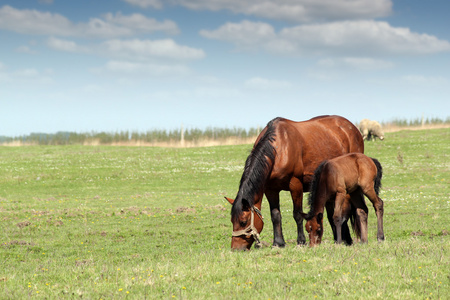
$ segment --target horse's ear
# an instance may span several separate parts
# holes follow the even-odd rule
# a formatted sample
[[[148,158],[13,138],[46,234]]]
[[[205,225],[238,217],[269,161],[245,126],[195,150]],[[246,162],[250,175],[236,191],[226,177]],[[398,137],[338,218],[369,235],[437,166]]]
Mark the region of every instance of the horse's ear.
[[[224,198],[227,200],[232,206],[234,202],[234,201],[235,200],[227,197]]]
[[[319,213],[317,216],[317,219],[318,223],[322,222],[323,218],[323,213]]]

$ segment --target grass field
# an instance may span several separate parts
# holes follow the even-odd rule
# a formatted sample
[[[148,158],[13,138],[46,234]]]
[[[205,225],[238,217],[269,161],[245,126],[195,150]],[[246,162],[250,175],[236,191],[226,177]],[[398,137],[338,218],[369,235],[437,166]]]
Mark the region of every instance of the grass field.
[[[266,247],[248,252],[230,252],[231,233],[230,208],[223,196],[235,197],[245,160],[252,145],[211,147],[184,149],[180,148],[57,146],[0,147],[0,299],[38,298],[137,299],[287,299],[353,298],[376,299],[448,299],[450,294],[450,128],[421,131],[404,131],[386,134],[386,141],[366,143],[366,154],[379,159],[384,169],[382,196],[385,202],[384,225],[386,240],[383,244],[376,241],[376,218],[372,208],[369,214],[369,244],[346,247],[333,244],[331,230],[326,223],[323,244],[317,248],[297,247],[291,201],[286,191],[281,194],[284,235],[288,243],[285,249],[271,248],[272,230],[267,202],[263,203],[262,212],[266,219],[266,226],[261,235]]]

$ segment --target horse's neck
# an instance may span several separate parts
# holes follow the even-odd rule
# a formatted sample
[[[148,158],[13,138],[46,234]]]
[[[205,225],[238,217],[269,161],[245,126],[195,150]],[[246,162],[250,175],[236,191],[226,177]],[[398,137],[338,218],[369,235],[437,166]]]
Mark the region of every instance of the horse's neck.
[[[313,202],[312,209],[314,213],[314,215],[316,215],[320,213],[324,213],[324,211],[325,205],[328,199],[328,194],[326,190],[326,188],[320,188],[317,194],[316,193],[316,197]]]

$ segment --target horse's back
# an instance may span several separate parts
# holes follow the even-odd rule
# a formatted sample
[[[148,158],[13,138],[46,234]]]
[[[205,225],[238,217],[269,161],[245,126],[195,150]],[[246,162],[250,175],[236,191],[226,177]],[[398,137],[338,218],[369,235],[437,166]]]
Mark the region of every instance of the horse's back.
[[[303,142],[301,146],[303,150],[302,160],[304,163],[305,173],[309,174],[313,174],[317,166],[323,161],[349,153],[355,152],[364,153],[364,142],[358,129],[351,122],[344,118],[339,116],[320,116],[307,121],[296,123],[297,129],[302,138]]]
[[[355,125],[345,118],[334,115],[325,115],[312,118],[312,119],[298,122],[282,118],[277,118],[271,121],[278,127],[278,132],[284,134],[284,136],[298,143],[300,142],[306,146],[310,145],[314,147],[322,144],[326,144],[329,146],[321,147],[325,151],[331,146],[341,146],[336,150],[341,150],[345,153],[356,152],[364,153],[364,143],[359,130]],[[327,138],[332,140],[324,140],[321,138]],[[335,145],[329,145],[329,142],[333,143]],[[286,141],[280,141],[284,143]]]
[[[349,153],[329,160],[326,164],[328,173],[337,178],[339,178],[339,182],[345,185],[346,189],[351,191],[359,186],[363,187],[368,186],[373,182],[377,174],[377,168],[372,158],[369,157],[361,153]]]
[[[297,122],[282,118],[277,118],[268,123],[275,127],[276,137],[274,143],[274,147],[277,153],[271,179],[284,182],[284,185],[288,184],[287,179],[294,177],[299,178],[305,186],[306,192],[315,170],[321,162],[351,152],[364,152],[364,143],[361,135],[359,131],[351,122],[344,118],[339,116],[319,116],[306,121]]]

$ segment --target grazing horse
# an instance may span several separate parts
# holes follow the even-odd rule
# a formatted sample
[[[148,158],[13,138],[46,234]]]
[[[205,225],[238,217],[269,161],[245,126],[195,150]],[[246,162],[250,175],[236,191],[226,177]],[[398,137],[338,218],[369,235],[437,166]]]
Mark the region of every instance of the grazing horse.
[[[305,226],[310,238],[310,246],[314,246],[321,243],[323,232],[323,217],[324,207],[326,207],[328,219],[332,228],[336,243],[341,243],[343,239],[348,245],[352,244],[352,240],[348,231],[348,227],[343,227],[351,216],[352,218],[352,224],[356,234],[361,240],[361,242],[366,243],[368,238],[367,225],[367,214],[368,210],[363,195],[367,196],[372,203],[377,216],[377,237],[378,241],[384,240],[383,223],[383,200],[378,196],[381,185],[382,171],[381,164],[375,159],[360,153],[351,153],[325,161],[316,169],[309,198],[310,212],[303,217],[307,220]]]
[[[269,202],[273,227],[273,246],[284,247],[285,241],[282,231],[279,192],[283,190],[290,191],[293,203],[293,216],[297,226],[297,244],[305,244],[306,240],[303,229],[302,205],[303,193],[309,191],[310,184],[315,170],[322,161],[353,152],[364,153],[364,142],[358,129],[348,120],[339,116],[320,116],[307,121],[297,122],[281,118],[275,118],[264,128],[256,140],[252,150],[245,163],[244,171],[241,178],[238,192],[235,199],[225,198],[232,204],[231,215],[233,229],[231,249],[249,250],[255,240],[259,246],[259,234],[262,230],[264,224],[260,210],[264,193]]]

